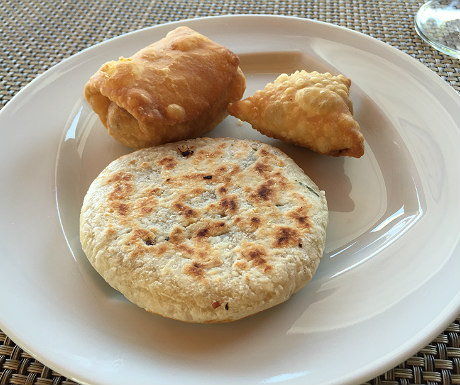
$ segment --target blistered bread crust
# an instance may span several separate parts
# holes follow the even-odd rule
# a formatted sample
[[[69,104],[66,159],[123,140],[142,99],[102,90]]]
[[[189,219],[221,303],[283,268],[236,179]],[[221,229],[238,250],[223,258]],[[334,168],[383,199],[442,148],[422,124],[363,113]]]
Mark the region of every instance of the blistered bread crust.
[[[253,128],[268,136],[305,147],[324,155],[360,157],[364,154],[364,139],[358,123],[353,117],[353,107],[349,92],[351,80],[342,75],[335,76],[328,73],[308,72],[301,70],[290,75],[284,74],[280,75],[273,83],[268,83],[264,89],[245,99],[230,104],[228,110],[230,114],[251,124]]]
[[[328,213],[325,195],[292,159],[276,148],[260,142],[225,138],[200,138],[137,151],[115,160],[95,179],[85,197],[80,218],[80,233],[82,247],[92,265],[107,282],[134,303],[150,312],[182,321],[204,323],[233,321],[256,313],[285,301],[310,281],[317,268],[323,253]]]
[[[166,37],[142,49],[131,57],[105,63],[90,79],[85,87],[85,97],[112,137],[123,144],[136,149],[199,136],[210,131],[227,116],[227,104],[241,99],[246,86],[244,75],[239,67],[239,58],[235,53],[187,27],[183,26],[168,33]]]

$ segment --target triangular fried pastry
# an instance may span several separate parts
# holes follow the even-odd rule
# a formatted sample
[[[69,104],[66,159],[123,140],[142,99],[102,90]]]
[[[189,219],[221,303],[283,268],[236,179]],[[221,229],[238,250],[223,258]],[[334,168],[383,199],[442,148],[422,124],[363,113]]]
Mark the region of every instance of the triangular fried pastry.
[[[349,94],[351,80],[342,75],[335,76],[329,73],[309,72],[302,70],[289,75],[285,74],[280,75],[273,83],[268,83],[263,90],[259,90],[253,95],[243,100],[232,103],[228,106],[228,112],[232,115],[251,124],[253,128],[268,136],[308,148],[324,155],[360,157],[364,154],[364,139],[358,123],[353,117],[353,106]]]

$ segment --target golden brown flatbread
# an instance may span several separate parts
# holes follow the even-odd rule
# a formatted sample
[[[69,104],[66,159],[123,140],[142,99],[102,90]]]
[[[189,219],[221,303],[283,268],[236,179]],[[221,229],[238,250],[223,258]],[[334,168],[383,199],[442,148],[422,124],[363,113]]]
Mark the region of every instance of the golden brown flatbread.
[[[85,197],[80,218],[80,236],[83,249],[91,263],[107,282],[137,305],[151,312],[175,319],[190,322],[229,322],[257,313],[287,300],[313,277],[323,254],[328,213],[325,195],[292,159],[275,147],[254,141],[225,138],[199,138],[140,150],[115,160],[95,179]]]
[[[241,98],[245,89],[245,78],[239,67],[239,58],[231,51],[187,27],[180,27],[168,33],[166,37],[144,48],[129,58],[124,58],[106,63],[90,79],[85,87],[85,97],[99,117],[111,136],[121,143],[135,149],[199,136],[210,131],[227,116],[227,104]]]
[[[267,84],[264,89],[245,99],[230,104],[228,110],[231,115],[248,122],[256,129],[265,135],[302,146],[325,155],[361,157],[364,153],[364,139],[360,131],[359,125],[353,117],[353,106],[349,94],[351,80],[342,75],[335,76],[328,73],[308,72],[301,70],[290,75],[282,74],[272,83]]]

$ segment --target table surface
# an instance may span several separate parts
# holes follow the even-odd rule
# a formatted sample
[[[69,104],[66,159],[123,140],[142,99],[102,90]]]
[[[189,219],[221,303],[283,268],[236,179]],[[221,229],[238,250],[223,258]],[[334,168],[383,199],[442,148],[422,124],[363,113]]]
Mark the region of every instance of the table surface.
[[[101,1],[97,3],[78,0],[35,1],[1,0],[0,8],[0,109],[21,89],[38,75],[64,59],[88,47],[105,40],[135,30],[167,22],[200,17],[233,14],[271,14],[313,19],[346,27],[363,33],[396,47],[424,64],[452,86],[455,90],[460,91],[460,61],[435,51],[420,39],[413,28],[413,18],[422,1],[351,1],[346,0],[298,1],[240,1],[236,0],[148,1],[141,0],[127,1]],[[460,316],[449,327],[426,347],[396,367],[366,382],[372,384],[460,384]],[[68,379],[37,361],[0,330],[0,384],[76,384]]]

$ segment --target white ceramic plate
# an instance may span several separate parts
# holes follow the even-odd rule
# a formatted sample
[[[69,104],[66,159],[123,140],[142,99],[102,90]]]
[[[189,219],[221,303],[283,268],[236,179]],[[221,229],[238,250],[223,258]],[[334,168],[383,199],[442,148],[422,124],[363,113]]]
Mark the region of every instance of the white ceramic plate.
[[[460,311],[460,245],[460,164],[459,147],[460,97],[430,70],[403,53],[370,37],[328,24],[294,18],[261,16],[235,16],[192,20],[145,29],[103,43],[82,52],[57,65],[22,90],[0,113],[0,193],[2,205],[0,224],[0,289],[1,297],[0,327],[17,343],[52,368],[80,382],[95,384],[256,384],[271,383],[296,384],[346,384],[367,380],[402,362],[441,332]],[[238,322],[219,325],[193,325],[164,319],[137,308],[108,286],[92,269],[79,246],[78,223],[81,203],[89,183],[110,161],[129,150],[111,139],[81,96],[84,84],[103,62],[130,54],[160,38],[179,24],[186,24],[238,53],[248,80],[248,95],[278,75],[301,68],[344,74],[351,78],[355,114],[366,139],[366,153],[360,160],[327,157],[268,139],[230,116],[211,135],[261,139],[281,147],[296,160],[327,194],[331,214],[325,255],[314,280],[285,304]]]

